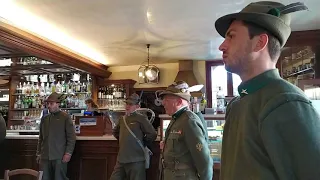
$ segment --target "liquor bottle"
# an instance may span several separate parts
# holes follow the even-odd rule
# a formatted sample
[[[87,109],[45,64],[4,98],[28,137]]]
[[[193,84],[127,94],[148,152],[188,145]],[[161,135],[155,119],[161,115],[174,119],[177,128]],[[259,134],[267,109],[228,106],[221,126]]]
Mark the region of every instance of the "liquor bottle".
[[[205,97],[205,93],[203,93],[202,96],[202,98],[200,102],[200,110],[202,114],[205,114],[205,109],[207,105],[207,101]]]
[[[16,98],[14,105],[14,109],[18,109],[18,98]]]
[[[50,95],[52,92],[52,88],[51,90],[50,86],[49,82],[48,82],[45,88],[45,91],[46,95]]]
[[[102,99],[102,89],[103,88],[99,87],[98,95],[98,99]]]
[[[22,102],[21,103],[21,98],[22,97],[18,96],[17,105],[18,110],[19,109],[23,106],[21,106]]]
[[[40,94],[40,88],[38,84],[39,83],[35,83],[34,88],[35,86],[34,93],[36,96]]]
[[[122,98],[123,98],[124,93],[123,95],[124,90],[123,85],[121,85],[119,91],[120,92],[119,97]]]
[[[51,93],[57,92],[56,91],[56,86],[53,81],[51,84]]]
[[[88,79],[87,86],[87,90],[85,90],[89,93],[91,93],[92,85],[90,81]]]
[[[221,87],[219,87],[219,89],[216,95],[217,103],[217,114],[224,114],[225,112],[225,97]]]
[[[58,93],[61,93],[61,85],[59,80],[56,85],[55,91]]]
[[[199,111],[199,105],[197,97],[194,97],[193,99],[192,106],[192,110],[194,113],[198,113]]]

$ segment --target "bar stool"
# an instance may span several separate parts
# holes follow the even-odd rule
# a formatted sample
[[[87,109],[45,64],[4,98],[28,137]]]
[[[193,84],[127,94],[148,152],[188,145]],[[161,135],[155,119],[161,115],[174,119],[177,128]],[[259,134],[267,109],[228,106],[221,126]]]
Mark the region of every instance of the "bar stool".
[[[37,180],[42,180],[43,172],[44,171],[37,171],[30,169],[16,169],[14,170],[5,170],[4,179],[5,180],[9,180],[10,175],[11,176],[24,174],[27,175],[31,175],[37,177]]]

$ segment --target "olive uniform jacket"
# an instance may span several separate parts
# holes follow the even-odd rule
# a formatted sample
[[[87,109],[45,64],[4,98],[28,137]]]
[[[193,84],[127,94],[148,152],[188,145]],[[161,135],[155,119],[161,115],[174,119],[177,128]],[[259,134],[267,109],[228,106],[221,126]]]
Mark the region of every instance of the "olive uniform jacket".
[[[140,141],[144,143],[144,145],[150,145],[157,138],[157,134],[152,125],[146,116],[136,112],[134,112],[128,116],[125,116],[125,118],[121,118],[118,123],[113,130],[113,136],[119,140],[119,150],[117,160],[121,163],[129,163],[136,162],[145,161],[144,152],[136,140],[130,133],[124,124],[124,120],[126,120],[127,125]]]
[[[221,180],[280,180],[320,180],[320,117],[310,101],[299,88],[282,79],[279,75],[278,71],[274,69],[265,72],[245,82],[241,83],[238,89],[241,96],[233,100],[227,108],[226,115],[226,122],[224,127],[221,163]]]
[[[165,138],[163,156],[165,164],[169,164],[176,163],[176,165],[185,165],[190,167],[190,171],[195,171],[199,176],[199,180],[211,180],[213,176],[213,162],[211,157],[209,148],[208,143],[206,137],[206,130],[203,126],[203,123],[196,114],[189,110],[186,107],[179,110],[173,115],[172,114],[172,119],[165,133]],[[177,179],[174,177],[170,177],[170,179]],[[164,175],[165,179],[168,176]]]
[[[76,137],[74,128],[73,123],[69,115],[61,110],[57,112],[48,114],[41,119],[39,137],[37,151],[37,155],[40,155],[41,159],[48,160],[57,160],[62,158],[64,154],[68,154],[72,155],[75,145],[76,141]]]

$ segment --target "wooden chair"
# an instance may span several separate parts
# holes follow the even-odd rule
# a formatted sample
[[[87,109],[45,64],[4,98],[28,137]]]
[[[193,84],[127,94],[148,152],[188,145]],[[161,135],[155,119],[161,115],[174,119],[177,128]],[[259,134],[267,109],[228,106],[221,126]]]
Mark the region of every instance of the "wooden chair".
[[[29,175],[31,175],[37,177],[37,180],[42,180],[43,172],[44,171],[37,171],[30,169],[16,169],[14,170],[7,170],[5,171],[4,180],[9,180],[10,175],[11,176],[24,174]]]

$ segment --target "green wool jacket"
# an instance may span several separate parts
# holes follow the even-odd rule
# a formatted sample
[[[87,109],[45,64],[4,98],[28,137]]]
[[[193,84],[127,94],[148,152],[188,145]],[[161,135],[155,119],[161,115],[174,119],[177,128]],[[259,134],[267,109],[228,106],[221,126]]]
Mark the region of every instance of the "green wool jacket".
[[[39,137],[37,151],[37,155],[41,155],[41,159],[50,160],[55,160],[62,159],[63,155],[67,153],[68,154],[72,155],[75,145],[76,141],[76,137],[74,128],[73,123],[70,117],[67,113],[60,111],[48,114],[41,119]]]
[[[206,137],[206,130],[203,126],[203,123],[196,114],[189,110],[186,106],[180,110],[173,115],[170,123],[165,133],[165,138],[163,156],[165,164],[170,164],[174,163],[177,168],[182,165],[185,165],[191,168],[187,171],[192,171],[197,173],[200,180],[212,180],[213,174],[213,162],[211,157],[209,148],[208,143]],[[170,173],[166,174],[167,167],[163,167],[165,168],[164,175],[164,179],[177,179],[183,177],[187,179],[185,172],[182,172],[177,169],[171,169],[168,167],[170,171],[175,171],[175,173]],[[178,174],[181,172],[183,174]]]
[[[117,160],[121,163],[128,163],[144,161],[145,159],[144,152],[134,137],[130,133],[126,127],[124,123],[124,118],[121,118],[118,123],[113,130],[113,136],[119,140],[119,150]],[[125,119],[129,128],[141,142],[145,145],[150,145],[157,138],[157,134],[151,123],[150,123],[148,119],[145,115],[135,112],[134,112],[128,116],[125,116]]]
[[[241,96],[233,100],[228,106],[226,113],[226,122],[224,127],[222,151],[220,180],[308,180],[320,180],[320,118],[318,114],[310,101],[300,89],[284,80],[280,77],[278,71],[274,69],[265,72],[248,81],[241,83],[238,89]]]

